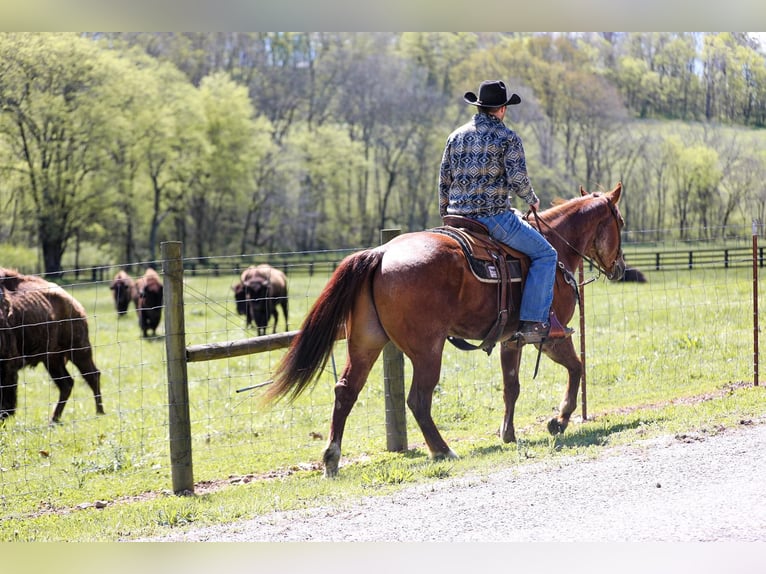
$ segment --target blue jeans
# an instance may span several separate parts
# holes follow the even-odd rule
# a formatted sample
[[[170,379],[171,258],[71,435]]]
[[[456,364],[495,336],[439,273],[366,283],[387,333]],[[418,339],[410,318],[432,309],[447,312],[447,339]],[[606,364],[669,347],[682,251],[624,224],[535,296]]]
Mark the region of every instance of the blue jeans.
[[[493,238],[529,256],[530,265],[522,295],[519,318],[523,321],[543,322],[548,321],[550,309],[552,303],[557,261],[557,252],[537,230],[510,210],[497,215],[475,218],[487,226]]]

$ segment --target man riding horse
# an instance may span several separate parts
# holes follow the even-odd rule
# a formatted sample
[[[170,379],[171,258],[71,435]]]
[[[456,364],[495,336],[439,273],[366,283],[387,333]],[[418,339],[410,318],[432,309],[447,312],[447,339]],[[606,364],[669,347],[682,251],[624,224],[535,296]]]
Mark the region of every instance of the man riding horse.
[[[528,176],[521,138],[503,123],[507,106],[519,104],[522,98],[510,92],[503,81],[495,80],[481,82],[477,95],[472,92],[465,92],[464,99],[468,104],[477,106],[477,112],[468,122],[451,133],[447,140],[440,166],[439,193],[440,216],[458,215],[477,220],[488,228],[491,237],[528,256],[530,263],[519,311],[520,322],[518,332],[511,338],[524,343],[539,343],[546,339],[565,338],[573,334],[573,329],[561,326],[552,314],[551,308],[558,255],[556,251],[544,237],[513,210],[510,203],[510,192],[515,193],[535,211],[540,205]]]

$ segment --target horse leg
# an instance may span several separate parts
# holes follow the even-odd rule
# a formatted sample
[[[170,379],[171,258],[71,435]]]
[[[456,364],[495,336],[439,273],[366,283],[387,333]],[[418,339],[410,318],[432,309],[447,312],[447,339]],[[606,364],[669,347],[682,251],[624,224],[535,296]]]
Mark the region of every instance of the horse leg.
[[[102,397],[100,387],[100,371],[96,366],[93,360],[91,347],[88,347],[72,352],[72,361],[78,369],[85,380],[93,392],[97,414],[101,415],[105,414],[102,401]]]
[[[322,454],[325,478],[333,478],[337,476],[340,463],[341,445],[348,415],[355,404],[380,351],[371,353],[366,359],[351,353],[342,374],[335,387],[335,402],[332,412],[332,420],[330,424],[330,434],[327,440],[327,446]]]
[[[449,447],[441,435],[434,422],[431,413],[433,391],[438,383],[441,367],[441,348],[430,357],[420,358],[411,358],[413,369],[412,383],[408,394],[407,403],[423,435],[432,459],[453,458],[458,458],[457,454]]]
[[[325,477],[329,478],[337,476],[341,454],[341,444],[347,418],[368,378],[369,373],[384,347],[389,340],[379,321],[369,290],[363,288],[354,305],[350,318],[346,324],[347,354],[346,364],[340,378],[334,388],[335,398],[327,446],[322,454],[325,467]]]
[[[501,437],[504,443],[516,442],[514,422],[515,405],[520,394],[519,369],[522,352],[522,347],[513,342],[504,342],[501,346],[500,355],[504,389],[503,394],[505,406],[505,412],[501,429]]]
[[[577,408],[577,398],[582,372],[582,364],[575,350],[574,343],[571,337],[563,340],[554,340],[543,344],[543,352],[555,362],[565,367],[568,372],[568,381],[562,401],[559,407],[559,414],[548,422],[548,431],[553,435],[563,433],[568,425],[572,412]]]

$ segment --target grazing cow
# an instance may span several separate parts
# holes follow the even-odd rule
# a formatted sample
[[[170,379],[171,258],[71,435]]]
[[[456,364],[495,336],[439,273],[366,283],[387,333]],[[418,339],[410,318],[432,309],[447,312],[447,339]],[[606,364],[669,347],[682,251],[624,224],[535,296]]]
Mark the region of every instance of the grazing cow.
[[[647,280],[644,274],[639,270],[635,268],[627,267],[626,268],[623,275],[621,281],[627,282],[631,282],[646,283]]]
[[[160,322],[163,302],[163,284],[157,272],[150,268],[145,271],[145,275],[136,281],[136,286],[138,294],[137,309],[139,326],[143,333],[143,337],[149,337],[148,332],[152,330],[152,336],[156,336],[156,330]]]
[[[35,366],[42,363],[59,389],[59,398],[51,417],[51,423],[58,423],[74,385],[74,380],[66,368],[67,361],[74,363],[94,394],[97,414],[104,414],[100,386],[100,372],[94,363],[89,339],[87,317],[84,307],[70,294],[62,288],[39,277],[23,275],[14,270],[0,268],[0,388],[0,421],[15,414],[17,403],[18,371],[25,366]]]
[[[119,316],[124,316],[127,312],[131,301],[138,307],[138,293],[135,282],[124,270],[120,270],[113,279],[110,285],[112,291],[116,309]]]
[[[285,328],[288,329],[288,312],[287,279],[283,272],[266,264],[251,266],[242,272],[239,283],[233,287],[238,313],[246,315],[246,328],[254,322],[257,327],[259,335],[265,335],[271,316],[274,320],[273,333],[276,333],[278,318],[277,305],[282,307],[285,323]]]

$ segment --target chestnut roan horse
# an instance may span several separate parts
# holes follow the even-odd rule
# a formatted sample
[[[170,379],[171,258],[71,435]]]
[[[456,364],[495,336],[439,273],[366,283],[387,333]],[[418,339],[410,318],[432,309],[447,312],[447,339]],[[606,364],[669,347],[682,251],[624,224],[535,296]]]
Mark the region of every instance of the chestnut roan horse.
[[[432,396],[440,377],[443,347],[447,338],[482,339],[495,322],[498,312],[497,286],[476,280],[457,241],[449,236],[425,230],[401,235],[381,246],[352,254],[342,261],[315,302],[278,367],[273,382],[263,398],[268,402],[289,395],[290,401],[296,398],[313,382],[330,357],[336,338],[347,338],[347,362],[336,385],[328,445],[324,451],[325,477],[337,476],[345,422],[362,389],[372,367],[387,342],[392,341],[411,361],[413,373],[407,403],[421,430],[432,458],[457,457],[439,433],[431,414]],[[621,232],[624,222],[617,206],[623,188],[619,182],[612,191],[587,193],[580,187],[581,196],[558,204],[530,219],[558,251],[559,267],[555,285],[553,307],[559,320],[565,325],[572,318],[579,299],[573,274],[585,257],[611,280],[619,280],[625,267],[621,247]],[[509,340],[518,327],[518,309],[513,310],[498,341],[503,375],[505,412],[500,431],[503,442],[516,441],[513,419],[520,388],[518,374],[523,345]],[[583,367],[571,338],[543,341],[541,351],[568,370],[569,378],[559,412],[547,425],[552,435],[565,431],[575,407]]]

